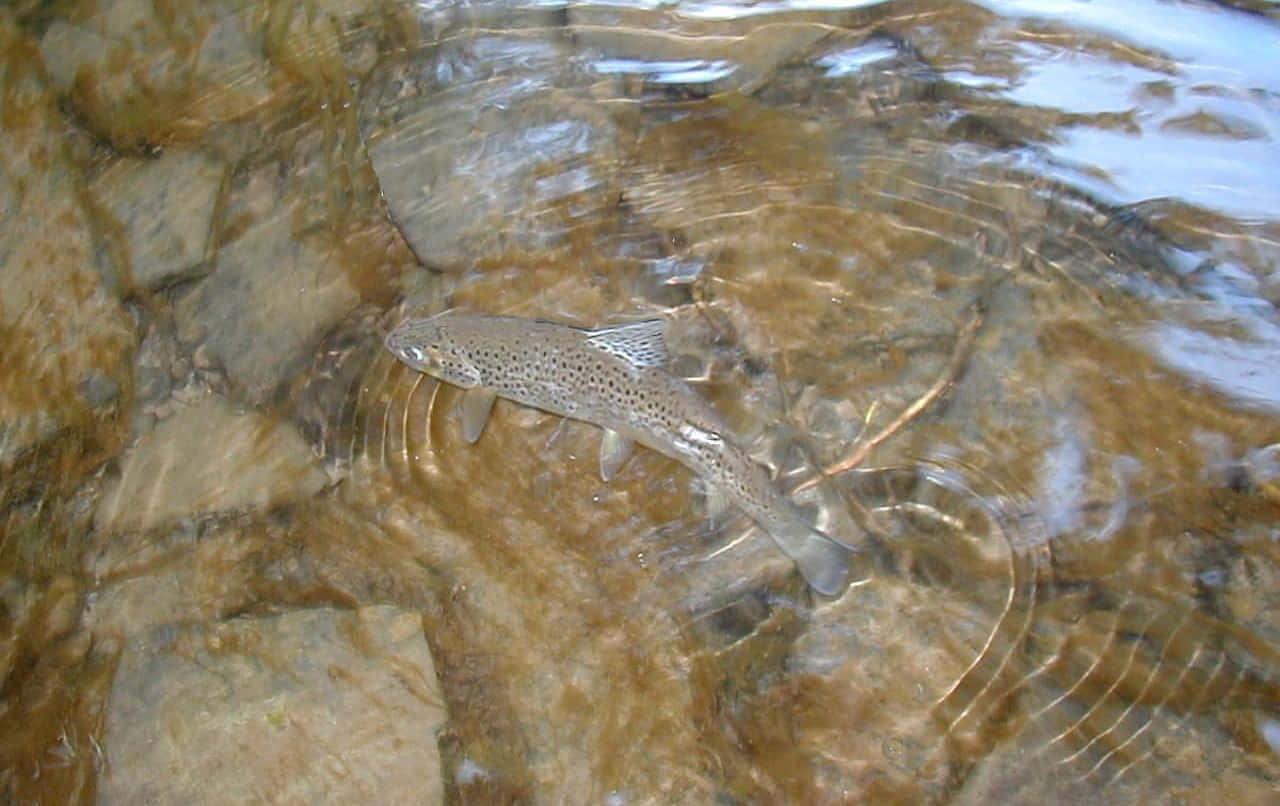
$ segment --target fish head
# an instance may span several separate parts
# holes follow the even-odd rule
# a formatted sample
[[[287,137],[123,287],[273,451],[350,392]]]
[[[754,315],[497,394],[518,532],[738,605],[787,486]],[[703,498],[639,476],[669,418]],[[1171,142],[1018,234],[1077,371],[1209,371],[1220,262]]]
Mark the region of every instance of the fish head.
[[[481,371],[471,359],[466,349],[451,334],[446,320],[441,316],[422,319],[411,319],[403,321],[388,334],[383,344],[402,362],[413,369],[462,388],[473,388],[481,383]]]

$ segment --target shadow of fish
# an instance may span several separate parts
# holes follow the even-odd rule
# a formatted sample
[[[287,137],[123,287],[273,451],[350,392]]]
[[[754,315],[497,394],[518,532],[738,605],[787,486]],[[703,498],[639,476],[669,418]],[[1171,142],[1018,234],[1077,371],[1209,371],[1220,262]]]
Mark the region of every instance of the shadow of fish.
[[[467,390],[460,404],[464,436],[470,443],[479,439],[496,396],[603,428],[599,469],[606,482],[615,475],[637,442],[685,464],[708,484],[708,506],[713,512],[730,503],[737,506],[766,531],[784,553],[792,559],[811,587],[824,595],[836,595],[846,583],[850,550],[808,524],[790,501],[773,486],[764,470],[730,439],[725,423],[684,381],[666,372],[665,321],[658,319],[590,330],[537,320],[449,311],[430,318],[404,320],[386,337],[385,345],[396,357],[410,367]]]

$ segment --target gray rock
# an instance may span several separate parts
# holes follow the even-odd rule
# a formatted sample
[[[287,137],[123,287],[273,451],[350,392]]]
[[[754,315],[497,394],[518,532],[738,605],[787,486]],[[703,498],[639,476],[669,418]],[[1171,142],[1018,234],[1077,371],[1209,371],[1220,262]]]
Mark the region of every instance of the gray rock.
[[[142,366],[138,367],[135,391],[139,401],[145,404],[151,404],[166,397],[170,393],[171,385],[169,374],[164,368]]]
[[[257,413],[236,413],[226,401],[210,396],[160,422],[151,432],[144,434],[123,459],[120,477],[106,490],[94,518],[99,529],[115,530],[146,529],[184,517],[249,508],[264,508],[316,494],[327,483],[327,476],[301,436],[291,426]]]
[[[120,159],[92,181],[91,191],[100,205],[112,215],[124,240],[123,251],[128,260],[128,286],[145,289],[157,288],[191,276],[204,264],[210,245],[218,197],[227,168],[197,151],[168,151],[155,160]]]
[[[80,382],[80,392],[91,408],[100,408],[117,399],[119,395],[119,386],[115,381],[98,370],[92,369],[85,373]]]
[[[160,629],[125,646],[108,702],[106,736],[107,762],[99,792],[103,804],[132,803],[323,802],[440,803],[444,797],[436,735],[447,717],[419,615],[386,605],[349,612],[326,610],[299,611],[276,617]]]
[[[490,36],[456,46],[462,53],[445,50],[386,68],[362,109],[362,126],[368,135],[368,153],[393,217],[421,261],[444,269],[460,270],[477,257],[513,248],[538,249],[562,243],[575,218],[614,204],[619,196],[612,177],[616,163],[616,132],[609,115],[580,88],[549,87],[543,72],[550,63],[557,71],[564,55],[550,44]],[[538,75],[525,76],[531,66]]]
[[[215,270],[175,306],[183,341],[203,341],[213,359],[224,366],[236,391],[254,404],[263,402],[282,380],[305,363],[318,339],[361,301],[346,275],[340,256],[319,237],[299,237],[294,234],[292,212],[307,200],[278,195],[272,178],[274,166],[250,178],[245,195],[252,197],[244,203],[251,209],[264,210],[266,214],[240,238],[219,250]]]

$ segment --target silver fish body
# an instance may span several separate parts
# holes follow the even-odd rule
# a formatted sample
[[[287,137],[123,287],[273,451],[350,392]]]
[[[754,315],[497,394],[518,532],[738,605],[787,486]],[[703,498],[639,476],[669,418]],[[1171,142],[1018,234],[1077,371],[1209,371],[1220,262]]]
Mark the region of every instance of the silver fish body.
[[[431,318],[405,320],[386,337],[385,346],[409,367],[468,390],[462,404],[464,431],[469,442],[478,438],[495,396],[605,428],[601,454],[601,473],[607,480],[629,454],[631,443],[638,443],[683,463],[704,480],[713,494],[737,506],[764,529],[797,566],[812,588],[828,596],[838,593],[846,583],[850,550],[808,524],[790,501],[774,487],[763,468],[734,443],[723,420],[684,381],[665,371],[664,320],[657,319],[592,330],[532,319],[448,311]]]

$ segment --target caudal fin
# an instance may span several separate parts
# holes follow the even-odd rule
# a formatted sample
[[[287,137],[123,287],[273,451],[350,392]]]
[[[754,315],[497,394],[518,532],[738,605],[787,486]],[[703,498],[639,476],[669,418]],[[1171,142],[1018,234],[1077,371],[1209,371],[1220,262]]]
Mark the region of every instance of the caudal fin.
[[[847,583],[852,552],[848,547],[836,542],[818,530],[811,527],[797,519],[794,523],[769,533],[775,542],[786,555],[792,559],[811,588],[823,595],[834,596],[842,592]]]

